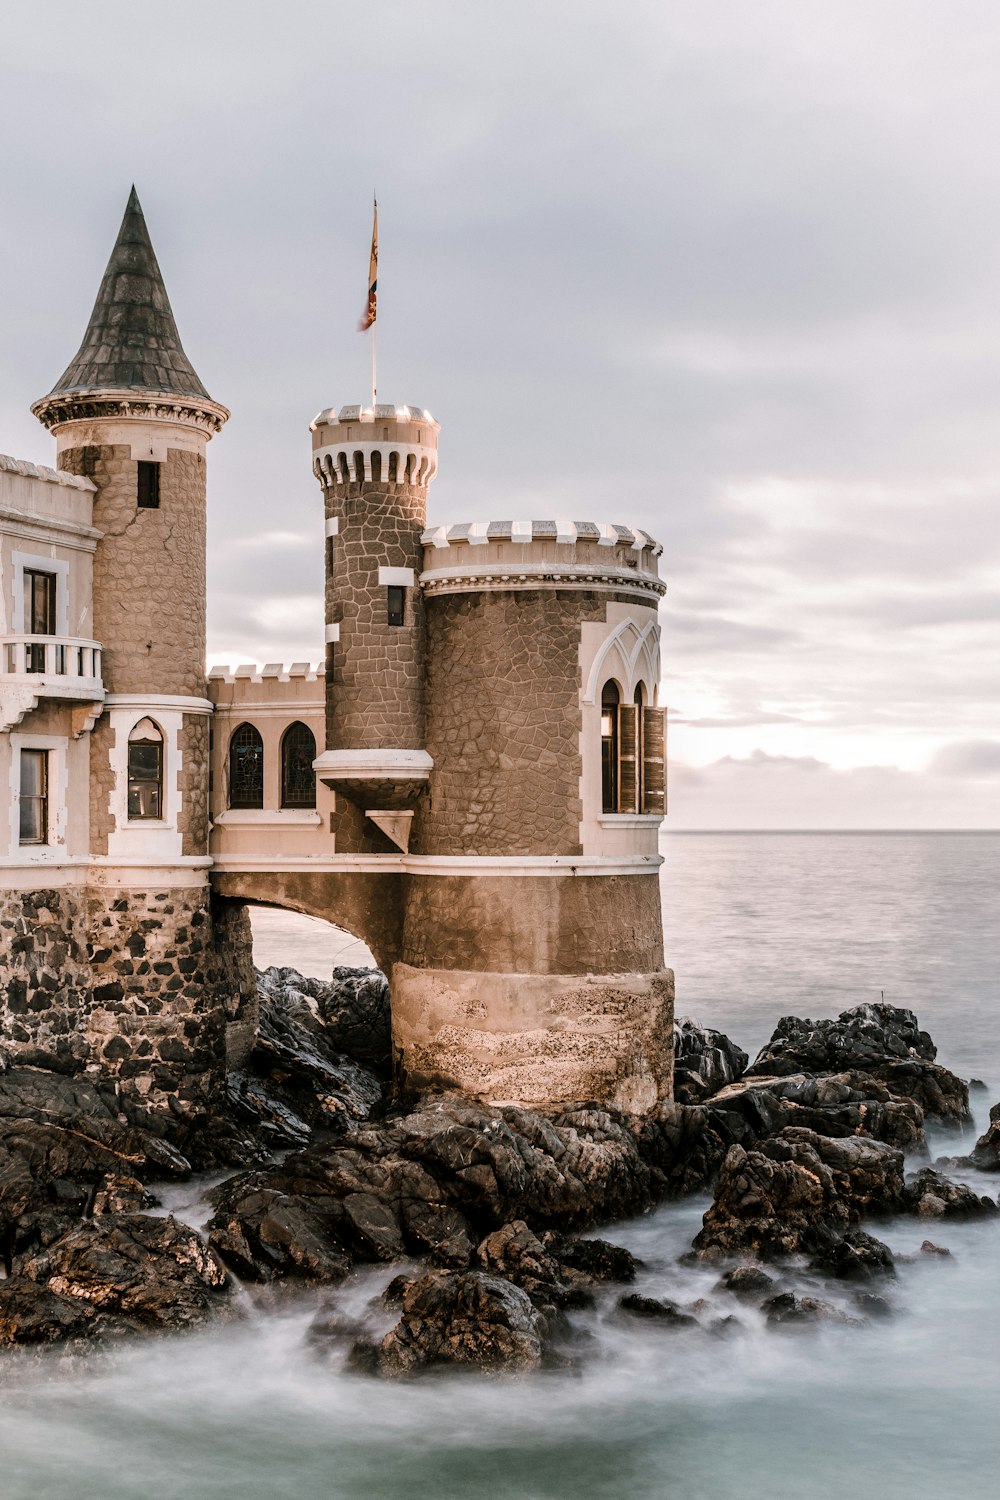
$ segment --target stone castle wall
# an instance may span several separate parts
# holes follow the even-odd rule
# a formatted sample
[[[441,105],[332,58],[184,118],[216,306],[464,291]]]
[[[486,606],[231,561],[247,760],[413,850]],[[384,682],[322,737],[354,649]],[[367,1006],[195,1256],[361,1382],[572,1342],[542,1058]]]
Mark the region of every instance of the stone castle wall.
[[[205,459],[200,453],[169,449],[166,462],[160,464],[160,508],[137,509],[137,465],[126,445],[65,448],[59,455],[60,469],[92,479],[97,486],[92,523],[104,534],[94,556],[94,638],[103,642],[104,684],[110,693],[163,694],[205,697],[206,565]]]
[[[179,737],[179,747],[181,754],[180,786],[181,798],[178,825],[182,838],[182,852],[184,856],[197,856],[207,854],[209,833],[209,773],[211,720],[205,715],[185,715]]]
[[[431,783],[432,812],[426,821],[421,852],[491,855],[572,854],[580,853],[580,714],[579,649],[581,620],[604,620],[606,595],[550,590],[503,591],[433,595],[426,600],[428,637],[427,748],[434,761]]]
[[[222,1088],[226,1025],[238,1020],[254,1004],[248,928],[239,914],[217,906],[214,917],[207,888],[108,890],[95,887],[0,891],[0,989],[6,998],[0,1010],[0,1049],[9,1056],[71,1070],[95,1066],[156,1107],[201,1108]]]
[[[426,488],[369,481],[324,490],[327,519],[337,518],[339,533],[329,543],[334,560],[326,575],[326,620],[340,627],[340,639],[328,647],[326,681],[328,712],[327,749],[382,748],[419,748],[423,742],[423,666],[425,649],[422,601],[416,588],[407,588],[404,626],[389,626],[386,619],[387,585],[379,583],[379,567],[407,568],[418,574],[423,552],[420,540],[426,513]]]

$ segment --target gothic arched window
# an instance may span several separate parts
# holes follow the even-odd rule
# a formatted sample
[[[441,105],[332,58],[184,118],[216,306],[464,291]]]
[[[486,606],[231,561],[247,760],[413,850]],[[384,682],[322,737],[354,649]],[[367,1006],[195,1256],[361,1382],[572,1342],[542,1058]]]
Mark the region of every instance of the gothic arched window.
[[[619,717],[620,693],[616,683],[612,679],[604,685],[601,696],[602,799],[602,810],[606,813],[617,813],[619,809]]]
[[[147,717],[139,721],[130,732],[128,743],[128,760],[127,815],[129,820],[158,820],[162,818],[163,769],[164,749],[162,734],[155,722]]]
[[[243,723],[232,734],[229,749],[229,807],[236,809],[261,809],[263,805],[263,742],[259,731],[251,724]]]
[[[316,757],[316,743],[314,735],[302,722],[294,722],[286,731],[281,742],[281,808],[314,808],[316,804],[316,783],[313,762]]]

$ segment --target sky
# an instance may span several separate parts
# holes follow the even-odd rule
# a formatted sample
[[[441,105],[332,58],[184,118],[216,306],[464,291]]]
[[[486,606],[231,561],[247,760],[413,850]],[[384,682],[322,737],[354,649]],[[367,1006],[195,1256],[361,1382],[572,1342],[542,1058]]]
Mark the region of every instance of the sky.
[[[27,408],[51,387],[78,347],[134,179],[187,352],[208,389],[233,415],[210,449],[210,661],[321,659],[322,504],[309,464],[309,422],[320,408],[366,399],[370,353],[357,325],[364,301],[373,189],[380,204],[379,388],[382,399],[428,407],[442,424],[440,469],[429,496],[433,522],[560,515],[641,525],[664,543],[663,698],[670,710],[670,828],[1000,828],[1000,88],[1000,8],[991,0],[700,0],[369,3],[176,0],[168,9],[113,0],[6,0],[0,102],[0,452],[50,463],[53,445]]]

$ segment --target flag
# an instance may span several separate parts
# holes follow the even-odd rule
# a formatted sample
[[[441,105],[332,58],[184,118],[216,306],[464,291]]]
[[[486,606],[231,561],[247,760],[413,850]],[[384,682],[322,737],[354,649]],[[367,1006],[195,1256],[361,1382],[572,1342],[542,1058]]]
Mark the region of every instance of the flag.
[[[377,312],[377,276],[378,254],[378,226],[377,201],[373,200],[374,204],[374,216],[369,269],[367,306],[359,326],[359,331],[366,331],[375,324]]]

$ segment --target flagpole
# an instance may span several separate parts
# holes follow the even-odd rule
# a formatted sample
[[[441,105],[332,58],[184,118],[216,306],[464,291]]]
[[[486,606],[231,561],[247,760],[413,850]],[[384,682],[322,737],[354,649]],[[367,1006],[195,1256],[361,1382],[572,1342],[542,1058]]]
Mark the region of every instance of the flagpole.
[[[376,402],[377,389],[376,376],[376,323],[373,322],[371,331],[372,335],[372,403],[373,413]]]

